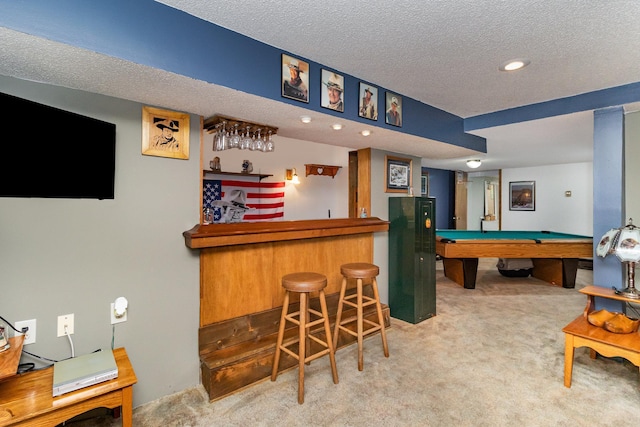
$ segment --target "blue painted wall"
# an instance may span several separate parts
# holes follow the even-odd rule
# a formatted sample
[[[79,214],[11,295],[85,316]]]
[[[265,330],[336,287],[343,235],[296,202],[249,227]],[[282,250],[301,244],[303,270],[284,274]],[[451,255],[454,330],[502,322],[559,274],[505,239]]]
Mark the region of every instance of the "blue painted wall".
[[[429,174],[429,196],[436,198],[436,229],[449,229],[454,228],[454,224],[453,220],[455,203],[455,171],[447,170],[423,167],[421,172]]]
[[[624,209],[624,112],[623,107],[616,107],[599,110],[594,113],[594,158],[593,165],[594,181],[593,185],[594,197],[593,217],[594,221],[593,231],[594,235],[594,242],[596,246],[599,240],[609,229],[625,226]],[[625,270],[618,259],[613,254],[601,259],[594,254],[593,267],[595,285],[609,288],[614,287],[621,289],[626,286],[623,274]],[[621,303],[609,300],[600,300],[596,305],[616,311],[621,311]]]
[[[320,106],[320,77],[322,68],[332,70],[329,64],[320,64],[293,52],[285,52],[180,11],[151,0],[114,0],[99,2],[90,2],[83,0],[40,0],[22,1],[0,0],[0,25],[19,31],[182,75],[316,111],[413,135],[432,139],[486,153],[486,142],[484,138],[464,133],[463,119],[457,116],[407,97],[403,95],[403,126],[399,128],[386,124],[382,113],[376,123],[358,116],[358,78],[336,70],[345,77],[345,113],[333,112]],[[310,103],[304,104],[281,96],[281,66],[283,53],[292,55],[309,63],[310,71],[310,86]],[[379,110],[384,110],[384,96],[388,89],[369,82],[379,88]]]

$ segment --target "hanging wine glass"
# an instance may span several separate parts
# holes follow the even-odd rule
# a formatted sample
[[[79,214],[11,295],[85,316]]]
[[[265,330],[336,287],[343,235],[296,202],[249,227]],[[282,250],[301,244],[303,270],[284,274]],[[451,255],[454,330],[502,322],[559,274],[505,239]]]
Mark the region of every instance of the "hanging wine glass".
[[[215,130],[213,142],[213,150],[216,151],[222,151],[223,149],[221,145],[221,141],[220,136],[221,138],[220,130],[221,124],[219,123],[215,125]]]
[[[248,149],[251,145],[252,142],[250,132],[250,126],[246,126],[246,131],[244,136],[240,141],[239,149]]]
[[[229,140],[229,148],[238,148],[239,146],[240,141],[241,137],[238,132],[238,129],[239,123],[235,123],[237,124],[234,124],[234,131],[230,139]]]
[[[250,144],[249,149],[251,151],[255,151],[257,147],[257,140],[260,139],[260,135],[261,129],[259,128],[254,132],[253,137]]]
[[[259,129],[255,144],[254,150],[257,151],[263,151],[264,149],[265,142],[263,137],[261,135],[261,129]]]
[[[269,134],[267,139],[264,145],[264,147],[263,151],[266,152],[273,152],[275,148],[271,130],[269,130],[268,134]]]
[[[220,147],[220,151],[226,150],[228,147],[228,141],[229,139],[228,134],[226,128],[226,121],[222,121],[222,126],[219,139],[220,141],[219,145]]]

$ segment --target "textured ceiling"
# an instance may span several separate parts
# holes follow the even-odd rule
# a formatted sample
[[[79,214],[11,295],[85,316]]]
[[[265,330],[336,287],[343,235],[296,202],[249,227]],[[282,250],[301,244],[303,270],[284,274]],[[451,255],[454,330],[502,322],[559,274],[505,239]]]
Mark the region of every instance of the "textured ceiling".
[[[231,0],[213,1],[191,0],[160,0],[165,4],[268,44],[305,57],[462,117],[467,117],[636,82],[640,79],[640,2],[636,0],[622,1],[583,0],[579,1],[553,0],[458,0],[436,1],[397,0],[393,1],[329,0]],[[523,57],[530,59],[532,65],[517,73],[499,72],[498,66],[508,60]]]
[[[242,34],[394,91],[457,115],[467,117],[640,81],[640,2],[636,0],[528,1],[462,0],[436,1],[325,0],[321,1],[243,0],[202,1],[196,0],[167,0],[163,3]],[[424,157],[422,165],[465,170],[464,158],[481,157],[484,163],[480,170],[592,161],[592,114],[586,112],[473,132],[487,138],[487,154],[477,154],[465,149],[379,128],[366,140],[357,134],[363,124],[346,121],[343,131],[335,132],[328,127],[336,118],[315,112],[312,125],[302,127],[298,118],[306,109],[258,97],[9,30],[0,27],[0,74],[12,76],[178,109],[207,117],[218,114],[240,117],[280,127],[279,135],[353,148],[372,147]],[[498,72],[498,66],[509,58],[530,58],[530,66],[516,73]],[[163,89],[168,84],[176,88],[170,98]]]

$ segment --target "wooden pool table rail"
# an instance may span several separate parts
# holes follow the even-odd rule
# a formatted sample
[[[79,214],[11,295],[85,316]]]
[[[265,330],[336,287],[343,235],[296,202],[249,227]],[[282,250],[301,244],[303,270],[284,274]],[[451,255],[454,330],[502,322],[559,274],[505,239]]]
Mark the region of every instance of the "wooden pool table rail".
[[[593,258],[593,242],[591,238],[556,239],[453,239],[436,236],[436,253],[442,257],[446,277],[469,289],[474,289],[477,273],[478,258],[531,258],[534,265],[532,276],[555,285],[570,288],[574,288],[579,258]]]

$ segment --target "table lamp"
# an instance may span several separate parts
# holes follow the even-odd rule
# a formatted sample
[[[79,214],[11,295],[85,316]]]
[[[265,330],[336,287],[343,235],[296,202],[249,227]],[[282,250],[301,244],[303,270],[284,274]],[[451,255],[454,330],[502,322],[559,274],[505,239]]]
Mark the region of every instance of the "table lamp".
[[[635,287],[635,270],[636,264],[640,259],[640,229],[632,224],[631,217],[628,224],[623,227],[609,230],[601,239],[596,249],[596,254],[601,257],[605,257],[609,254],[615,254],[618,259],[627,266],[627,287],[621,290],[615,290],[616,294],[633,299],[640,299],[640,294]]]

